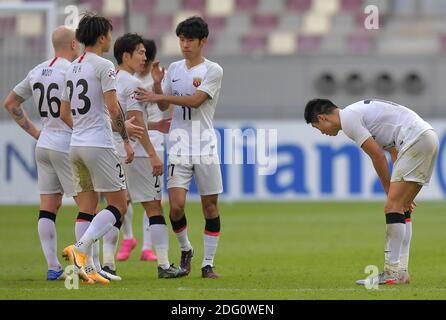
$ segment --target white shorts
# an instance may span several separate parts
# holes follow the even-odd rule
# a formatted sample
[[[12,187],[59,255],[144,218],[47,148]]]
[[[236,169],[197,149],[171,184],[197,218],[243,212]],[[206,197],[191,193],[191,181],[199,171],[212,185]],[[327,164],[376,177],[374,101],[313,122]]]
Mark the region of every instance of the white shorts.
[[[167,189],[178,187],[188,190],[193,175],[195,177],[195,181],[200,195],[204,196],[207,195],[219,194],[223,192],[222,179],[218,155],[211,156],[181,157],[169,155],[168,159],[167,176]]]
[[[127,178],[127,184],[129,196],[133,203],[139,203],[160,200],[162,196],[163,176],[154,177],[152,174],[152,169],[149,158],[142,157],[134,158],[133,162],[125,165],[125,170]]]
[[[38,147],[35,150],[35,155],[37,164],[38,180],[38,185],[40,194],[65,194],[65,196],[70,197],[76,196],[73,180],[72,171],[69,159],[69,155],[66,153]]]
[[[421,185],[425,185],[428,184],[431,178],[434,167],[437,157],[439,146],[439,142],[437,134],[432,130],[427,130],[407,149],[400,154],[398,154],[398,157],[393,167],[391,182],[402,181],[407,181],[416,182]]]
[[[90,191],[101,192],[114,192],[126,189],[124,169],[115,150],[110,148],[72,146],[70,149],[70,159],[72,168],[75,187],[76,192],[86,192]]]

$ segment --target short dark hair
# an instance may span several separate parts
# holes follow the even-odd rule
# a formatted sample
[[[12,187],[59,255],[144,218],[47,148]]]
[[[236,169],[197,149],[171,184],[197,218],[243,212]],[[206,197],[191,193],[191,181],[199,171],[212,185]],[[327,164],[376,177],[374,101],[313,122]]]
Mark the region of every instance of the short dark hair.
[[[327,99],[312,99],[306,104],[304,118],[305,116],[306,123],[317,123],[318,121],[317,115],[321,114],[331,114],[333,110],[337,108],[337,106],[331,101]]]
[[[148,39],[143,39],[143,44],[145,48],[146,52],[146,56],[147,62],[151,62],[154,61],[157,53],[157,48],[155,43],[154,40]]]
[[[76,30],[76,38],[78,41],[86,46],[91,46],[95,44],[100,36],[107,36],[108,32],[113,30],[113,27],[109,19],[90,13],[86,13],[82,18],[79,23],[78,27]]]
[[[208,25],[202,18],[197,16],[193,16],[179,23],[176,29],[176,34],[179,38],[181,35],[188,39],[198,39],[200,40],[208,37],[209,33]]]
[[[117,39],[114,45],[114,56],[117,61],[119,65],[123,63],[123,54],[126,53],[133,54],[139,44],[143,44],[143,38],[139,35],[135,33],[127,33]]]

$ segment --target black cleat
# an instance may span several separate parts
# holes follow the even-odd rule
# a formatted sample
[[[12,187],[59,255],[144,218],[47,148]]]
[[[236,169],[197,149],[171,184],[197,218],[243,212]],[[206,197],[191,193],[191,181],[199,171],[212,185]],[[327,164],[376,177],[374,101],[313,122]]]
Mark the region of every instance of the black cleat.
[[[106,266],[105,266],[101,268],[103,269],[102,270],[112,275],[116,275],[116,270],[112,270],[110,267]]]
[[[207,265],[201,269],[202,273],[202,278],[206,278],[215,279],[221,278],[219,277],[221,276],[213,271],[213,267],[209,265]]]
[[[163,269],[162,267],[158,266],[158,278],[165,278],[163,279],[172,278],[177,278],[182,277],[187,275],[187,273],[179,267],[175,267],[172,263],[168,269]]]
[[[181,255],[181,259],[180,266],[183,271],[187,273],[185,274],[189,274],[191,270],[191,261],[194,253],[193,249],[188,250],[190,251],[182,251]]]

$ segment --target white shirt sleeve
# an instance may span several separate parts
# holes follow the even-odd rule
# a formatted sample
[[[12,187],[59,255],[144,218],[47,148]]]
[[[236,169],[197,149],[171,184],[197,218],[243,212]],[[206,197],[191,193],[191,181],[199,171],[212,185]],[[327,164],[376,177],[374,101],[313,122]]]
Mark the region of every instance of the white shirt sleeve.
[[[137,111],[144,112],[144,109],[143,104],[136,99],[137,95],[138,94],[134,91],[139,87],[143,87],[143,85],[141,81],[135,81],[129,88],[126,97],[126,101],[127,111]]]
[[[114,66],[112,62],[106,60],[98,66],[97,72],[97,76],[99,77],[101,84],[102,88],[102,92],[108,92],[106,91],[116,90],[116,71]]]
[[[32,91],[30,81],[30,73],[28,73],[27,77],[14,87],[13,91],[19,96],[25,100],[29,99],[32,95],[33,92]]]
[[[172,95],[172,74],[175,68],[174,69],[174,64],[171,64],[168,69],[163,80],[162,81],[162,86],[163,94],[166,95]]]
[[[202,91],[208,94],[211,99],[213,99],[213,98],[217,92],[221,87],[222,80],[223,74],[223,70],[220,66],[216,65],[214,66],[208,70],[202,83],[197,89],[198,90]]]
[[[351,139],[360,147],[368,138],[372,136],[371,134],[365,126],[362,117],[360,113],[353,110],[343,109],[340,113],[341,124],[343,132]]]

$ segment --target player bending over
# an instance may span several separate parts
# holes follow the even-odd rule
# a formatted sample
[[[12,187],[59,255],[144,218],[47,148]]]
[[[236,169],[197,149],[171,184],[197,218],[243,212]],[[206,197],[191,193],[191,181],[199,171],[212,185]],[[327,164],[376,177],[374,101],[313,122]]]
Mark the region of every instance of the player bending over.
[[[387,196],[384,211],[386,219],[385,260],[384,271],[371,282],[382,284],[394,284],[409,283],[408,265],[410,244],[412,233],[411,214],[415,206],[415,198],[423,186],[427,184],[430,180],[438,152],[439,141],[437,136],[430,124],[425,121],[413,111],[396,103],[376,99],[360,101],[341,109],[329,100],[323,99],[315,99],[308,102],[305,109],[305,120],[325,135],[334,136],[341,130],[368,154],[380,179]],[[390,152],[393,165],[392,175],[390,175],[388,164],[383,149]],[[358,284],[363,285],[367,282],[359,279]]]

